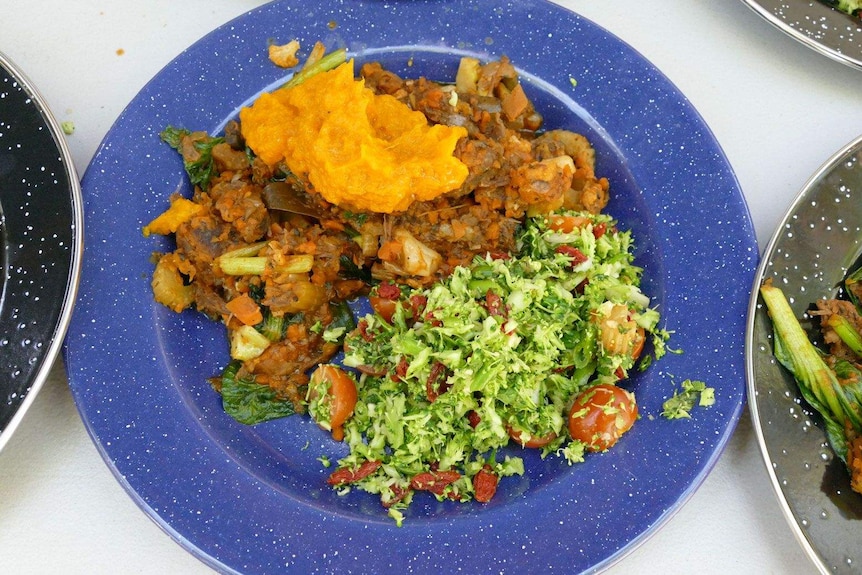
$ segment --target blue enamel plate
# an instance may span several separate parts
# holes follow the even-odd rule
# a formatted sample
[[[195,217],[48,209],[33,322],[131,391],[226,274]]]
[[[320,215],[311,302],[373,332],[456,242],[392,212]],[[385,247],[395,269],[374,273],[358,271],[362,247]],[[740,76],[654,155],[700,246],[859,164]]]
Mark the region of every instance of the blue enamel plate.
[[[88,256],[82,273],[81,294],[64,351],[70,382],[81,415],[109,467],[139,506],[182,546],[217,570],[230,573],[417,572],[587,571],[608,567],[657,529],[690,497],[716,463],[740,416],[745,394],[744,336],[747,301],[759,255],[751,221],[736,179],[713,135],[686,99],[658,70],[623,42],[578,15],[547,2],[324,0],[310,3],[287,0],[270,3],[219,28],[178,56],[141,91],[112,127],[83,178]],[[585,134],[597,148],[597,173],[610,179],[612,198],[607,210],[637,239],[637,263],[646,269],[642,287],[658,306],[678,354],[670,354],[631,381],[642,417],[618,445],[577,465],[524,450],[526,474],[504,480],[491,504],[459,504],[417,495],[400,529],[386,514],[377,497],[356,491],[341,497],[326,485],[321,457],[337,458],[342,447],[303,415],[249,427],[238,424],[223,412],[220,399],[207,381],[229,361],[224,327],[194,312],[175,314],[153,301],[150,284],[152,252],[170,249],[169,243],[141,236],[141,227],[166,208],[171,192],[190,193],[178,154],[160,141],[159,132],[169,125],[216,133],[258,94],[286,80],[266,57],[268,41],[284,43],[296,37],[306,48],[319,39],[330,49],[345,47],[358,62],[377,61],[402,76],[452,80],[462,55],[488,60],[505,55],[512,60],[547,127],[571,129]],[[716,405],[696,410],[691,420],[666,420],[661,407],[685,378],[703,380],[715,389]]]

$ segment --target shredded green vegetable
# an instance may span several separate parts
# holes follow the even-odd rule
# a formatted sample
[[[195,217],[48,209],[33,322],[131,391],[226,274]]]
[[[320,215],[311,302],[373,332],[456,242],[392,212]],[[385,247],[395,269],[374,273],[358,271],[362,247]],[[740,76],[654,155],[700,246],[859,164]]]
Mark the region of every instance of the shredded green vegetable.
[[[667,333],[657,327],[659,316],[639,287],[642,270],[633,265],[631,233],[619,230],[610,216],[576,213],[590,222],[570,233],[552,230],[544,216],[527,220],[517,256],[507,259],[476,258],[470,268],[458,267],[448,279],[429,288],[402,294],[391,322],[375,314],[360,319],[359,328],[347,337],[344,364],[363,372],[358,381],[359,398],[352,416],[343,426],[350,453],[338,462],[339,469],[357,470],[365,462],[382,462],[375,472],[358,481],[337,485],[343,493],[354,487],[380,495],[384,506],[406,508],[413,496],[410,479],[430,470],[457,470],[459,478],[435,496],[465,501],[475,497],[473,479],[484,467],[500,478],[524,472],[522,458],[500,453],[514,429],[523,443],[531,438],[554,437],[542,450],[543,457],[555,453],[574,463],[584,459],[584,445],[570,439],[566,427],[567,408],[578,392],[597,383],[615,383],[635,366],[631,353],[609,353],[601,344],[600,323],[614,305],[626,306],[636,324],[652,336],[654,354],[663,355]],[[574,258],[558,247],[576,248],[584,257]]]
[[[702,381],[686,379],[681,384],[681,389],[674,392],[673,396],[663,403],[663,408],[662,415],[668,419],[687,419],[691,417],[690,412],[697,405],[703,407],[708,407],[714,404],[715,400],[714,392],[714,388],[709,387]]]

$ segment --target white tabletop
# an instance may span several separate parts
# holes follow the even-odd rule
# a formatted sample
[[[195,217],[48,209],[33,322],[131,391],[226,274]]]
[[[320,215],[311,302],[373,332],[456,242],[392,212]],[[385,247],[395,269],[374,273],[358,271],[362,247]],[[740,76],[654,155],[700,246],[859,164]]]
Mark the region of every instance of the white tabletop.
[[[783,212],[805,181],[828,157],[859,134],[859,95],[862,91],[862,73],[817,54],[773,28],[740,1],[642,0],[568,0],[560,2],[613,32],[653,62],[693,102],[721,143],[738,177],[750,207],[762,250]],[[7,573],[88,573],[209,573],[209,568],[179,546],[136,506],[102,461],[85,430],[70,394],[60,361],[0,456],[0,571]],[[264,2],[245,0],[0,0],[0,50],[18,64],[38,87],[59,121],[73,121],[77,131],[67,139],[78,171],[82,174],[107,130],[140,88],[179,52],[213,28]],[[608,571],[612,573],[812,573],[816,571],[791,532],[773,493],[747,411],[717,466],[687,504],[655,535]]]

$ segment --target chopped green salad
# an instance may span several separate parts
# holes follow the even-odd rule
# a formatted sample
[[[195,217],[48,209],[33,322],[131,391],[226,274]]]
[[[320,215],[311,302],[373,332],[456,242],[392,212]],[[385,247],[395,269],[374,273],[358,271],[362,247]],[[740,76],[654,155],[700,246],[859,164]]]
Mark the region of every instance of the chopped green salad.
[[[854,17],[859,18],[862,13],[862,3],[858,0],[820,0],[824,3],[838,10]]]
[[[385,283],[375,288],[369,299],[376,313],[366,315],[346,338],[344,365],[356,371],[357,378],[331,365],[313,377],[308,390],[309,413],[319,424],[347,443],[351,452],[339,461],[328,482],[344,493],[355,487],[378,495],[396,520],[417,491],[429,491],[440,499],[488,501],[500,478],[524,472],[521,458],[499,453],[509,442],[541,449],[542,457],[556,453],[572,463],[582,461],[586,451],[604,451],[638,418],[634,396],[616,385],[636,366],[650,363],[642,355],[645,340],[651,339],[654,358],[664,354],[668,333],[658,327],[659,315],[639,287],[642,270],[633,264],[631,233],[619,230],[612,217],[584,212],[567,213],[530,218],[525,222],[516,256],[477,257],[470,267],[460,267],[444,281],[426,289],[410,289]],[[355,382],[356,404],[350,415],[343,415],[344,393],[347,378]]]

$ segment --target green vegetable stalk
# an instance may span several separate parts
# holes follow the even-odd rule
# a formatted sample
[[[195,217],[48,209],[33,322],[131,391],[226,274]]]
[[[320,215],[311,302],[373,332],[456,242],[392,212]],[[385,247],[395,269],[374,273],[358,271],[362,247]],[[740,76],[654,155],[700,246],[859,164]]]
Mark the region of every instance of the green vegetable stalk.
[[[827,325],[833,329],[839,337],[857,356],[862,357],[862,335],[851,324],[845,317],[837,314],[833,314],[827,320]]]
[[[331,70],[335,68],[346,61],[346,51],[343,49],[338,49],[323,56],[320,60],[296,73],[282,88],[289,88],[297,86],[316,74]]]
[[[832,368],[827,362],[823,353],[810,342],[806,333],[795,316],[782,291],[767,281],[759,289],[773,322],[776,359],[794,375],[803,398],[824,417],[828,439],[837,455],[846,463],[850,445],[862,432],[862,375],[856,367],[846,361],[836,360]]]

